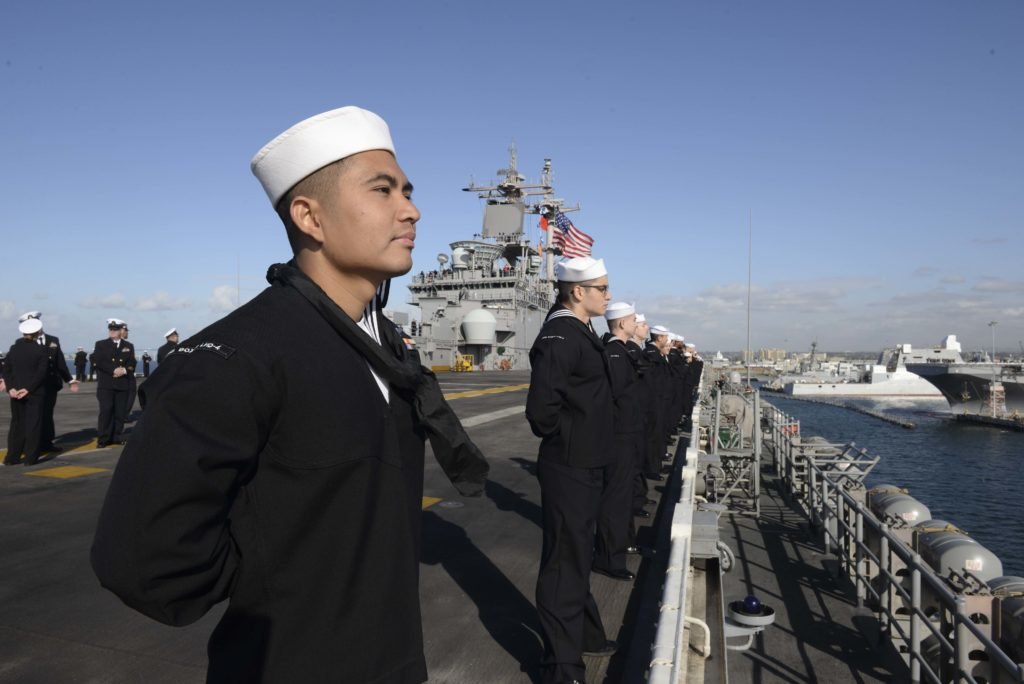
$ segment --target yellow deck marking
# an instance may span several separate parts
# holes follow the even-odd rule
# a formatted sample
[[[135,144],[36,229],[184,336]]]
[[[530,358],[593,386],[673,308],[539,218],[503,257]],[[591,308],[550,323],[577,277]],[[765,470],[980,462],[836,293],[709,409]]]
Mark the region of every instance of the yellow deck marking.
[[[422,504],[421,508],[424,510],[433,505],[443,500],[438,497],[433,497],[423,496],[422,499]]]
[[[109,472],[109,469],[84,466],[76,466],[70,465],[28,472],[25,475],[66,479],[85,476],[102,472]]]
[[[488,389],[449,393],[443,395],[446,400],[452,399],[473,397],[527,389],[530,385],[528,384],[515,385],[491,388]]]
[[[97,440],[94,438],[88,442],[71,448],[66,448],[61,453],[65,455],[78,452],[90,451],[98,449]],[[3,459],[7,453],[7,449],[5,448],[0,449],[0,459]]]

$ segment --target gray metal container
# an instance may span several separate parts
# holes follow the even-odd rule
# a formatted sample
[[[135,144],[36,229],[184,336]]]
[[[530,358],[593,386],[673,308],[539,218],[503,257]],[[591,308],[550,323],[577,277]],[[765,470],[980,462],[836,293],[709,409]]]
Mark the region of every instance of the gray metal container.
[[[998,633],[993,637],[1012,659],[1017,662],[1024,662],[1024,578],[1016,576],[1006,576],[990,581],[989,585],[999,602],[999,612]]]
[[[868,493],[867,503],[869,508],[879,520],[888,524],[892,527],[903,527],[912,526],[932,518],[930,510],[921,502],[908,494],[897,491],[880,491],[876,488],[872,488]]]
[[[909,547],[911,540],[909,528],[921,521],[931,519],[930,510],[921,502],[907,494],[907,490],[893,485],[886,484],[873,487],[866,492],[866,506],[878,520],[889,525],[892,534]],[[865,530],[865,541],[869,551],[877,557],[881,553],[880,538],[868,525]]]
[[[964,532],[948,522],[940,520],[927,520],[914,526],[914,547],[925,562],[941,577],[947,578],[951,571],[961,575],[968,572],[980,580],[987,582],[1003,574],[1002,563],[998,557]]]

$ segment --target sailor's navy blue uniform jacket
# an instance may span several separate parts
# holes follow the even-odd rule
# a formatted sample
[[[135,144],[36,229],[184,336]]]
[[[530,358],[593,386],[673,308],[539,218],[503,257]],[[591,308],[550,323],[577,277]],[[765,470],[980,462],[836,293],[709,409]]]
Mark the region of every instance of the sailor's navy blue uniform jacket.
[[[229,598],[227,610],[210,639],[208,682],[336,682],[404,684],[426,681],[418,591],[418,573],[425,434],[416,426],[412,401],[393,390],[387,403],[367,364],[302,295],[290,287],[270,287],[241,308],[192,337],[166,356],[140,390],[145,410],[120,459],[103,508],[93,548],[93,566],[102,583],[138,611],[169,625],[186,625],[198,619],[215,604]]]
[[[534,434],[542,438],[538,457],[572,467],[593,468],[608,464],[616,457],[612,444],[614,420],[612,396],[603,344],[594,332],[567,309],[555,306],[542,328],[530,352],[531,380],[527,398],[526,415]]]

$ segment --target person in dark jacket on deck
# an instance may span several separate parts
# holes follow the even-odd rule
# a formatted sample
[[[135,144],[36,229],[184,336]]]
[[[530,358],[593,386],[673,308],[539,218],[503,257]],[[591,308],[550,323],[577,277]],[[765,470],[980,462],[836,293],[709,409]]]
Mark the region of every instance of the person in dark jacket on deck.
[[[172,351],[178,347],[179,339],[179,334],[176,328],[172,328],[165,333],[165,344],[160,346],[158,350],[156,359],[158,365],[163,363],[165,357]]]
[[[611,335],[604,342],[614,406],[614,432],[612,447],[615,457],[606,468],[597,527],[595,555],[593,566],[594,571],[617,580],[632,581],[636,577],[626,566],[627,553],[635,544],[632,491],[644,421],[640,378],[627,346],[636,330],[636,318],[634,306],[622,301],[610,305],[604,314]]]
[[[2,378],[4,387],[10,398],[11,422],[8,434],[7,453],[3,462],[5,466],[17,465],[24,453],[24,465],[33,465],[38,461],[42,451],[43,425],[49,367],[49,355],[47,349],[37,343],[42,330],[42,323],[36,318],[29,318],[19,324],[19,331],[22,337],[16,341],[5,358]]]
[[[123,322],[118,319],[108,319],[108,338],[96,342],[93,354],[93,367],[97,376],[97,400],[100,407],[97,422],[97,445],[101,447],[122,444],[124,425],[128,417],[129,406],[128,401],[136,363],[133,346],[127,341],[122,339],[121,332]]]
[[[406,351],[397,330],[382,314],[388,279],[410,271],[419,212],[411,199],[412,187],[396,160],[388,126],[377,114],[347,106],[302,121],[263,147],[251,166],[284,223],[295,259],[269,268],[270,288],[168,353],[140,391],[144,411],[117,466],[102,510],[92,552],[92,565],[101,582],[134,609],[169,625],[192,624],[221,600],[230,602],[208,644],[208,682],[348,682],[364,684],[416,684],[427,680],[417,588],[426,435],[446,473],[464,495],[481,494],[488,467],[444,401],[434,376]]]
[[[558,303],[552,308],[530,351],[531,379],[525,412],[532,430],[541,440],[537,468],[541,491],[543,542],[536,592],[536,601],[544,642],[540,680],[545,684],[585,681],[584,655],[611,656],[618,645],[608,639],[589,585],[596,527],[606,467],[617,457],[612,447],[614,413],[613,400],[603,347],[589,320],[604,313],[610,298],[607,273],[603,262],[586,256],[560,261],[556,266]]]
[[[35,339],[36,343],[47,351],[49,357],[47,379],[45,386],[45,398],[43,408],[41,446],[42,452],[60,452],[60,448],[53,443],[56,435],[55,429],[54,414],[58,394],[63,388],[65,382],[69,383],[73,392],[78,392],[78,380],[70,374],[63,351],[58,338],[41,330]],[[32,319],[42,320],[42,313],[38,311],[30,311],[19,317],[19,323]]]
[[[83,382],[86,380],[86,365],[88,356],[83,347],[78,347],[74,359],[76,381]]]

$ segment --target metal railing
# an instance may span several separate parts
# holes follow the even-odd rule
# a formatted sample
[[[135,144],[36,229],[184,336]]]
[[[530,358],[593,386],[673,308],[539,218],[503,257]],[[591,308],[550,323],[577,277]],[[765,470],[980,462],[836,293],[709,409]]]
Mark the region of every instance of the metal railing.
[[[697,445],[692,443],[686,451],[686,462],[682,469],[682,484],[680,497],[672,513],[669,558],[665,576],[655,639],[651,647],[649,684],[674,684],[680,681],[686,669],[687,645],[684,641],[687,621],[686,611],[687,601],[686,590],[688,581],[690,561],[692,521],[696,501]],[[695,436],[697,427],[700,423],[700,407],[698,403],[691,417]]]
[[[1015,662],[992,640],[990,611],[996,611],[990,593],[987,598],[957,593],[883,521],[879,521],[856,495],[863,477],[878,458],[871,459],[851,444],[840,448],[818,442],[810,446],[823,452],[827,446],[839,451],[819,459],[808,453],[798,433],[781,428],[799,423],[769,404],[765,410],[766,426],[772,436],[774,461],[787,488],[819,531],[825,552],[837,554],[840,568],[854,584],[859,606],[870,605],[879,619],[881,641],[891,640],[907,661],[911,682],[1024,682],[1024,665]],[[871,551],[877,543],[878,553]]]
[[[1015,662],[994,640],[992,628],[1000,608],[985,583],[967,573],[975,591],[955,591],[885,522],[875,517],[863,501],[865,477],[880,459],[851,444],[831,444],[820,438],[801,436],[800,422],[769,404],[760,402],[749,449],[760,452],[762,432],[770,445],[771,462],[788,495],[818,530],[824,551],[836,555],[838,572],[846,575],[854,586],[858,606],[872,609],[878,621],[879,647],[891,642],[907,663],[909,680],[913,682],[1024,683],[1024,664]],[[699,434],[709,428],[707,451],[725,451],[718,437],[721,424],[721,393],[715,392],[704,405],[712,412],[708,425],[699,432],[700,404],[693,414],[693,436],[683,471],[682,495],[673,512],[669,558],[649,676],[651,684],[677,683],[685,676],[688,646],[684,638],[687,624],[704,624],[686,615],[686,590],[692,546],[693,514],[699,498],[696,493]],[[749,401],[758,402],[756,392]]]

